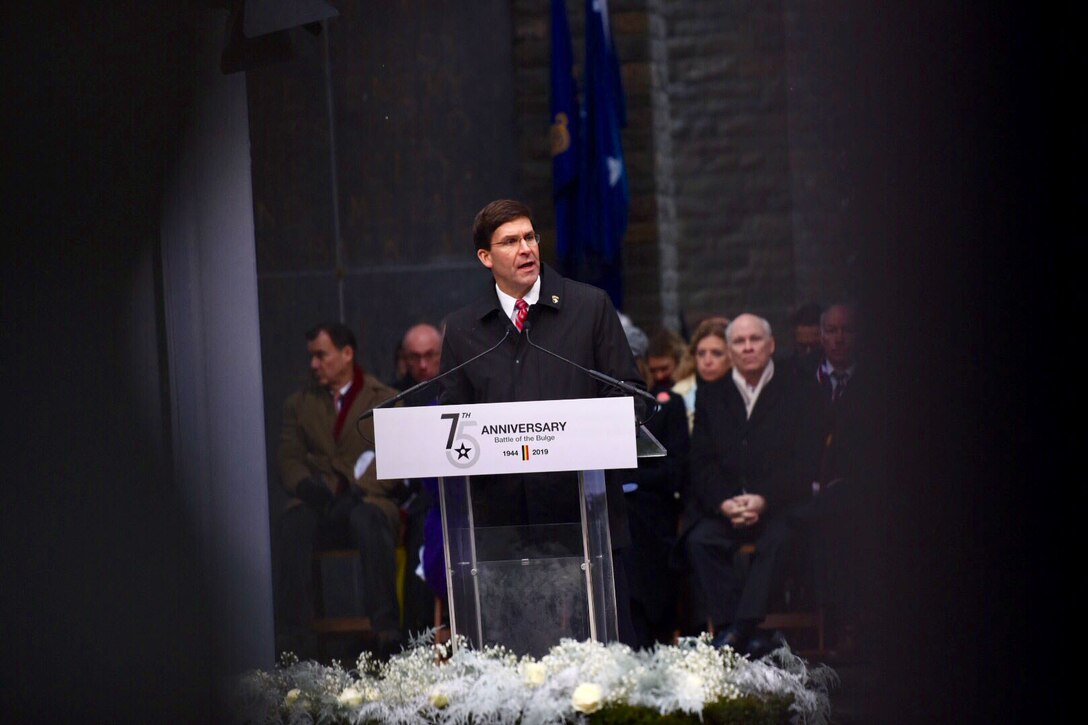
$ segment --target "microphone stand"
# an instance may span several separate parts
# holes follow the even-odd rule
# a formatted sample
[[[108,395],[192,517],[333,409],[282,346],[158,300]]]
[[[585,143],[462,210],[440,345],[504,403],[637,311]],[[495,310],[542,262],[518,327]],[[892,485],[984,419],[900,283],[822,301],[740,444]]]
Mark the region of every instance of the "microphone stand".
[[[427,386],[431,385],[493,351],[499,347],[511,335],[509,326],[503,336],[496,344],[471,358],[455,366],[433,378],[416,384],[377,405],[363,413],[357,420],[355,424],[357,431],[362,435],[359,425],[363,421],[373,416],[375,410],[392,406],[413,393]]]
[[[538,345],[532,341],[530,335],[531,323],[527,318],[523,324],[523,332],[527,341],[530,346],[562,361],[580,370],[598,381],[634,396],[640,396],[650,401],[653,407],[650,414],[645,421],[640,421],[638,425],[643,425],[657,413],[661,406],[655,396],[630,384],[598,371],[584,367],[552,351]]]

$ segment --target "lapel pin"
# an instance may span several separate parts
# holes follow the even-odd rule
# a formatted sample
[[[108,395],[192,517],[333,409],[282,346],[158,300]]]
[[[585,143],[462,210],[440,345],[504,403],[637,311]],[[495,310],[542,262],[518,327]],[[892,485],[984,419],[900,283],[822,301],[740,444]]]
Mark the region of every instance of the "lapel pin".
[[[553,303],[554,304],[558,304],[559,300],[559,296],[557,295],[552,295],[551,299]]]

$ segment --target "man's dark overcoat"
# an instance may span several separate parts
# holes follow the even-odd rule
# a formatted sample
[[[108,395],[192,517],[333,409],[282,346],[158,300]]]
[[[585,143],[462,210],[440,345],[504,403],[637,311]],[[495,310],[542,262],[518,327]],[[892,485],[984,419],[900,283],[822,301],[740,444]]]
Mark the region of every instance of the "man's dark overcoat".
[[[721,518],[720,505],[725,500],[743,493],[761,495],[766,501],[765,517],[776,516],[805,495],[816,453],[816,442],[810,414],[803,404],[796,386],[789,376],[779,375],[775,374],[762,390],[750,417],[746,413],[745,404],[730,374],[714,382],[700,381],[696,398],[696,412],[689,457],[690,487],[685,521],[687,529],[701,518]]]
[[[749,418],[744,403],[731,374],[720,380],[699,383],[696,399],[696,413],[689,460],[691,481],[682,540],[691,575],[693,625],[713,624],[718,628],[740,621],[757,622],[763,618],[775,579],[780,575],[791,529],[789,513],[804,496],[812,478],[816,449],[815,428],[799,396],[792,376],[774,374],[763,388]],[[767,502],[758,525],[736,529],[719,509],[723,501],[743,493],[758,494]],[[756,550],[745,576],[736,569],[733,554],[745,542],[755,542]]]
[[[597,381],[579,369],[530,346],[525,334],[519,333],[501,308],[493,281],[488,280],[487,288],[477,301],[451,314],[446,318],[442,357],[443,372],[494,346],[509,330],[509,336],[496,350],[444,379],[441,404],[465,404],[605,397],[622,393]],[[646,388],[640,376],[618,316],[608,296],[600,289],[564,278],[547,265],[542,265],[539,301],[529,308],[528,319],[532,343],[570,359],[585,368],[597,370],[642,389]],[[502,495],[493,495],[490,502],[479,502],[486,508],[489,503],[505,512],[521,508],[529,523],[579,520],[573,477],[551,474],[515,477],[519,486],[506,486]],[[608,485],[609,518],[614,547],[628,544],[627,524],[620,482],[611,476]],[[511,501],[510,495],[524,496],[524,502]],[[636,434],[633,420],[631,434]]]
[[[839,398],[832,403],[832,387],[828,376],[814,372],[805,381],[805,392],[809,405],[815,410],[820,442],[820,452],[815,480],[820,483],[820,491],[803,510],[807,536],[805,549],[811,561],[812,587],[816,603],[825,607],[832,624],[871,626],[880,604],[872,598],[882,589],[877,583],[883,574],[880,564],[881,512],[887,494],[879,488],[886,469],[883,416],[878,405],[881,400],[879,383],[869,368],[859,364]]]

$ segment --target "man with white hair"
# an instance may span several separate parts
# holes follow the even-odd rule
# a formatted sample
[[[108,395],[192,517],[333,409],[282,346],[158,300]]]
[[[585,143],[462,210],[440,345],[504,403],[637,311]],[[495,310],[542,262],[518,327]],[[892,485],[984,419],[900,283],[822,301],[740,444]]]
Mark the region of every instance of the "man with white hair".
[[[773,580],[779,569],[789,534],[785,513],[805,492],[800,460],[812,460],[802,456],[801,445],[807,442],[805,418],[796,414],[796,384],[790,375],[776,375],[772,356],[776,345],[768,321],[747,312],[735,318],[725,330],[733,373],[718,380],[700,384],[697,393],[695,419],[689,460],[691,484],[683,543],[691,575],[693,614],[697,626],[713,626],[716,643],[745,652],[750,637],[765,614]],[[734,553],[747,542],[756,547],[746,576],[735,570]]]

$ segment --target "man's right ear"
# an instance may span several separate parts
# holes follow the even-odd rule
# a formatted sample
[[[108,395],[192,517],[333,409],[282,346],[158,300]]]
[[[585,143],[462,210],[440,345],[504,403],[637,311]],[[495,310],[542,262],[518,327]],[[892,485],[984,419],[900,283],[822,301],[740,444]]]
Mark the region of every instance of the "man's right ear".
[[[491,269],[493,266],[493,262],[490,251],[486,249],[479,248],[477,251],[477,256],[479,260],[486,268]]]

